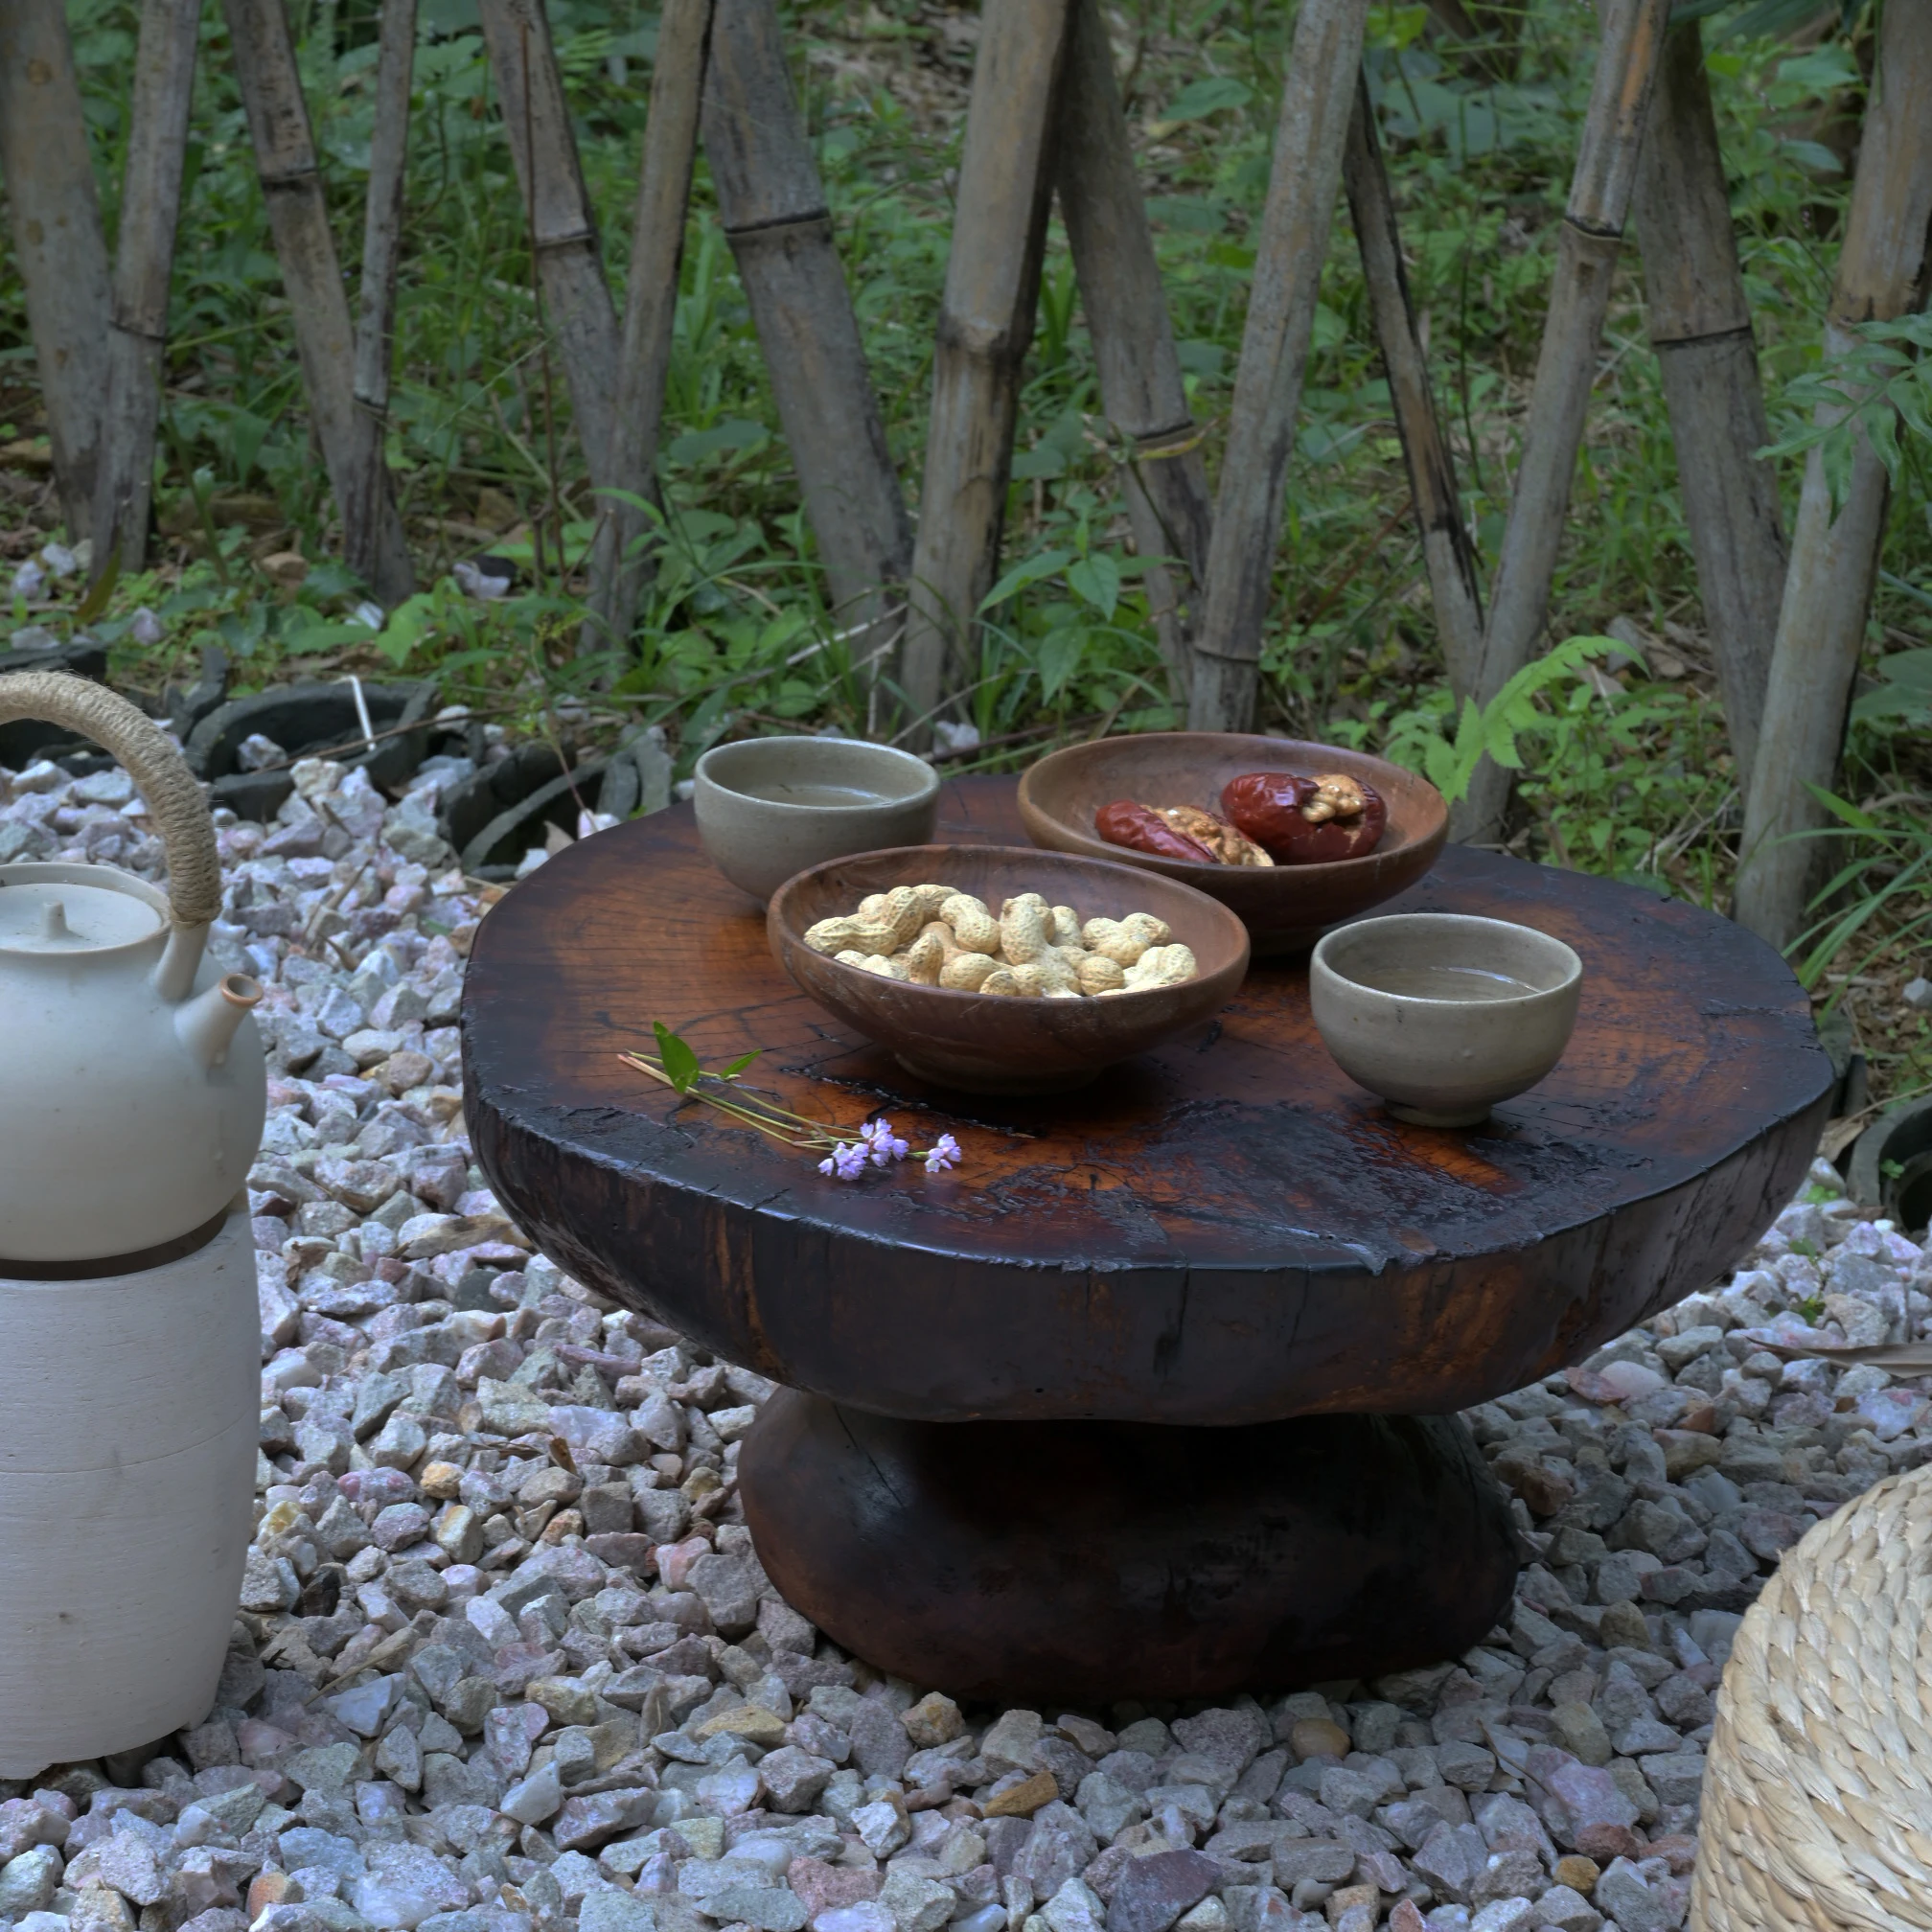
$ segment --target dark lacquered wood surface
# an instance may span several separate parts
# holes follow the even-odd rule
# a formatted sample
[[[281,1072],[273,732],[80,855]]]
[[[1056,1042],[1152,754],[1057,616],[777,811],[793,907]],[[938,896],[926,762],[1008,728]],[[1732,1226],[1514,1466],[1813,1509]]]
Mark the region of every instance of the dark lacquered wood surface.
[[[743,1443],[739,1485],[760,1558],[786,1600],[875,1668],[966,1698],[1101,1705],[1120,1697],[1210,1697],[1237,1690],[1373,1676],[1465,1653],[1505,1612],[1520,1560],[1507,1505],[1463,1424],[1449,1417],[1311,1416],[1232,1430],[1089,1422],[928,1424],[868,1414],[779,1390]]]
[[[510,893],[477,932],[464,996],[470,1130],[492,1186],[546,1249],[584,1279],[779,1380],[863,1410],[931,1419],[1090,1417],[1236,1424],[1315,1412],[1443,1413],[1526,1384],[1712,1279],[1766,1226],[1802,1178],[1824,1116],[1829,1074],[1796,981],[1769,948],[1726,920],[1609,883],[1450,846],[1431,876],[1382,910],[1460,910],[1523,921],[1568,941],[1586,962],[1581,1018],[1560,1068],[1479,1131],[1444,1132],[1397,1124],[1333,1065],[1311,1028],[1301,966],[1258,962],[1224,1016],[1073,1094],[1046,1101],[971,1098],[926,1087],[796,991],[770,956],[761,913],[705,862],[682,806],[572,846]],[[944,1180],[905,1168],[852,1185],[820,1178],[809,1162],[655,1088],[618,1056],[651,1044],[654,1018],[680,1030],[710,1064],[763,1046],[756,1078],[788,1105],[846,1131],[881,1110],[916,1137],[953,1130],[969,1163]],[[1023,843],[1011,779],[949,786],[941,840]]]

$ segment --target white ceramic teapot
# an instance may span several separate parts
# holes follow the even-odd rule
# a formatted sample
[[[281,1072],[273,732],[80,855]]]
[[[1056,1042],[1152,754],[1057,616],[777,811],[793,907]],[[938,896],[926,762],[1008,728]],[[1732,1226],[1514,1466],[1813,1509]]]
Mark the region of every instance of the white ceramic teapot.
[[[220,900],[219,864],[211,819],[197,784],[164,733],[131,704],[101,686],[61,673],[27,673],[0,678],[0,723],[28,717],[60,724],[104,745],[131,774],[168,852],[169,894],[112,865],[37,862],[0,865],[0,1276],[45,1274],[49,1265],[87,1261],[99,1275],[159,1264],[213,1237],[245,1179],[260,1143],[266,1101],[263,1046],[250,1013],[263,988],[244,974],[220,975],[202,955]]]

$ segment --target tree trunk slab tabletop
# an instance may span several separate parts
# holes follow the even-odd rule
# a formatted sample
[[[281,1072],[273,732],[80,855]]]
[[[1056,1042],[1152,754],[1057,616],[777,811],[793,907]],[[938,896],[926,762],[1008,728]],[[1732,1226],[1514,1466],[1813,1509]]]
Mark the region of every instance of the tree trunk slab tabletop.
[[[1559,1068],[1473,1131],[1405,1126],[1339,1071],[1311,1025],[1304,961],[1259,961],[1220,1018],[1070,1095],[1002,1100],[929,1087],[795,990],[770,954],[762,913],[703,859],[690,808],[678,806],[569,847],[515,888],[477,931],[465,986],[463,1031],[470,1135],[497,1196],[555,1260],[599,1291],[782,1383],[741,1449],[740,1486],[762,1561],[787,1599],[871,1663],[962,1693],[1178,1696],[1367,1673],[1456,1653],[1482,1637],[1508,1593],[1517,1558],[1506,1509],[1460,1422],[1439,1419],[1557,1369],[1722,1274],[1788,1200],[1813,1157],[1831,1075],[1792,973],[1765,944],[1720,917],[1602,880],[1452,846],[1425,881],[1377,911],[1442,909],[1516,920],[1566,940],[1585,962],[1579,1023]],[[680,1032],[709,1067],[762,1048],[747,1081],[845,1138],[882,1112],[915,1144],[952,1131],[966,1152],[956,1172],[928,1177],[915,1162],[850,1183],[623,1065],[623,1052],[655,1052],[654,1020]],[[949,784],[938,839],[1024,847],[1010,778]]]

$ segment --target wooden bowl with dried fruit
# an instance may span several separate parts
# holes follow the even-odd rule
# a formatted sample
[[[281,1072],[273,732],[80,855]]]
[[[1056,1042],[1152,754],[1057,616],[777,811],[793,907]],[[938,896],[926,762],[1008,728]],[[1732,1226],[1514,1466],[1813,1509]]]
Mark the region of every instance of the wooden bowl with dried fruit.
[[[1047,1094],[1085,1086],[1100,1071],[1212,1019],[1239,988],[1250,959],[1247,933],[1228,908],[1190,887],[1124,864],[1019,847],[936,845],[888,849],[828,862],[791,878],[770,901],[766,928],[773,954],[800,989],[886,1047],[910,1071],[943,1086],[981,1092]]]
[[[1116,861],[1184,883],[1220,901],[1243,920],[1256,957],[1305,952],[1329,929],[1414,885],[1434,864],[1447,835],[1447,804],[1428,781],[1386,761],[1343,748],[1247,734],[1178,732],[1123,736],[1069,747],[1039,761],[1020,778],[1019,805],[1029,838],[1046,850]]]

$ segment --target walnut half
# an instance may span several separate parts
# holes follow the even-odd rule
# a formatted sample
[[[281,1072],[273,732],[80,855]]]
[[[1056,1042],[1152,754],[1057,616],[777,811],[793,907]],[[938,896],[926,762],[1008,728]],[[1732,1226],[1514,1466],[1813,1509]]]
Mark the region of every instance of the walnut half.
[[[1272,857],[1230,824],[1198,808],[1179,806],[1170,808],[1156,808],[1163,819],[1176,830],[1203,844],[1225,865],[1274,866]]]
[[[1300,814],[1309,823],[1318,824],[1339,817],[1355,817],[1366,809],[1366,800],[1355,780],[1346,774],[1320,774],[1314,781],[1317,789],[1307,802],[1300,807]]]

